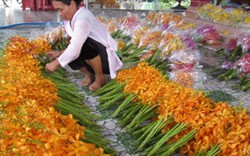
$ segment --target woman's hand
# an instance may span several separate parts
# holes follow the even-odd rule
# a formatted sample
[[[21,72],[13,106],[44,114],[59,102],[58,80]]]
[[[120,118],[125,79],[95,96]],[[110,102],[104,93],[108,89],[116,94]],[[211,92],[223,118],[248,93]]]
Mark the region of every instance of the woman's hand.
[[[60,65],[58,60],[55,60],[51,62],[47,64],[46,64],[45,68],[46,72],[55,72],[55,71]]]
[[[50,60],[54,60],[62,54],[62,51],[51,51],[46,53]]]

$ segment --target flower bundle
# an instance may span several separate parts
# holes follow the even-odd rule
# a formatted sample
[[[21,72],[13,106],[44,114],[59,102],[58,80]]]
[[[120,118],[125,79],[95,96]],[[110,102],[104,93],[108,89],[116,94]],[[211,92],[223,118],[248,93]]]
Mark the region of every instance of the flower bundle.
[[[162,38],[159,45],[159,48],[162,49],[162,55],[163,59],[165,56],[166,58],[170,56],[172,51],[177,51],[185,48],[184,47],[184,46],[179,35],[172,33],[168,32],[164,32],[166,33],[163,33]]]
[[[194,138],[190,140],[190,137],[184,144],[180,144],[181,149],[181,153],[191,155],[206,153],[212,146],[218,144],[221,151],[218,155],[249,155],[250,151],[250,144],[249,140],[250,134],[250,118],[246,109],[238,111],[224,102],[213,102],[201,92],[188,88],[180,86],[175,83],[165,79],[163,75],[153,67],[144,62],[128,69],[121,70],[115,80],[107,84],[108,85],[95,93],[103,95],[100,97],[102,101],[101,106],[107,107],[113,105],[108,102],[106,95],[110,92],[117,95],[113,95],[122,101],[116,100],[111,102],[119,105],[117,110],[120,109],[113,117],[118,116],[122,123],[131,123],[126,128],[135,136],[141,136],[136,142],[140,142],[139,149],[144,149],[149,155],[157,154],[156,149],[166,154],[168,150],[175,147],[178,141],[183,141],[194,130],[198,131],[193,136]],[[141,118],[138,116],[144,116],[144,118],[153,120],[149,124],[142,126]],[[134,120],[130,121],[129,120],[134,112]],[[183,127],[175,123],[182,123],[187,126]],[[156,135],[160,130],[164,134]],[[154,139],[161,140],[158,142]],[[154,111],[156,107],[157,112]],[[106,98],[107,102],[104,102]]]
[[[169,60],[172,64],[172,70],[181,70],[186,71],[188,72],[193,70],[195,65],[199,62],[199,52],[196,45],[194,41],[189,38],[183,38],[182,40],[182,44],[186,47],[184,49],[173,51],[169,58]]]
[[[123,18],[121,23],[121,27],[120,29],[127,35],[128,35],[132,36],[133,32],[138,25],[139,25],[141,21],[138,15],[136,14],[134,14],[128,13],[128,15],[124,17]]]
[[[156,27],[157,28],[149,29],[148,29],[146,33],[143,36],[140,41],[139,46],[140,47],[149,47],[155,49],[157,49],[157,45],[158,46],[161,39],[162,31],[160,30]]]
[[[183,34],[181,35],[176,34],[175,30],[166,30],[162,31],[160,27],[156,26],[150,26],[138,25],[134,31],[134,35],[132,37],[132,43],[127,43],[129,44],[123,46],[124,48],[120,49],[123,58],[123,62],[127,65],[137,63],[141,60],[145,60],[151,64],[151,65],[155,64],[158,69],[162,69],[166,72],[168,71],[167,67],[167,63],[171,63],[171,74],[172,80],[175,80],[181,84],[188,82],[189,87],[200,86],[202,81],[197,79],[204,78],[204,74],[202,73],[200,69],[194,69],[197,65],[199,57],[196,43],[187,37],[186,38]],[[165,17],[163,17],[163,13],[155,15],[159,21],[165,23],[165,24],[178,21],[182,24],[180,16],[176,16],[169,14]],[[188,69],[189,73],[186,73]],[[120,37],[119,39],[120,43]]]
[[[216,69],[212,72],[216,75],[217,73],[217,78],[220,80],[230,80],[235,78],[239,78],[240,80],[241,81],[232,87],[237,88],[246,91],[250,88],[249,84],[250,84],[249,80],[246,75],[250,73],[249,53],[250,49],[249,44],[250,46],[250,41],[249,34],[245,34],[237,38],[231,38],[227,40],[225,44],[223,49],[217,52],[218,56],[223,56],[225,59],[220,69]]]
[[[165,28],[172,27],[178,27],[182,25],[183,21],[182,17],[179,15],[177,15],[169,13],[162,13],[161,17],[160,15],[159,23],[163,25]]]
[[[138,26],[135,30],[133,36],[132,37],[132,41],[135,45],[139,45],[140,43],[140,41],[142,38],[146,33],[149,28],[145,26]]]
[[[237,38],[231,38],[227,40],[224,46],[225,53],[228,55],[230,55],[231,51],[232,53],[235,48],[236,50],[237,44]]]
[[[198,9],[198,17],[202,19],[207,20],[225,25],[233,26],[234,27],[238,27],[249,28],[249,22],[250,14],[246,12],[242,11],[244,10],[234,9],[234,10],[230,12],[218,6],[216,6],[212,4],[206,4],[208,5],[204,5]]]
[[[198,48],[196,44],[193,40],[186,36],[174,35],[170,33],[167,33],[163,35],[163,39],[161,40],[160,47],[164,46],[161,55],[164,55],[163,58],[168,60],[170,65],[169,69],[170,73],[170,79],[179,84],[188,87],[194,88],[200,87],[205,77],[203,73],[199,68],[199,53]]]
[[[204,25],[206,26],[202,26],[196,29],[192,32],[191,31],[190,36],[195,42],[203,44],[215,44],[220,43],[219,41],[221,40],[220,36],[218,32],[214,26],[212,25]]]
[[[50,44],[52,48],[52,49],[61,50],[65,49],[68,45],[69,43],[69,39],[63,26],[64,25],[61,25],[57,26],[58,27],[48,29],[45,34],[41,35],[40,35],[35,38],[36,40],[41,38],[43,40],[45,39],[49,44],[50,42]]]
[[[237,41],[237,45],[240,45],[242,48],[243,52],[247,53],[250,52],[250,34],[248,33],[246,34],[244,34],[240,35],[240,36]]]
[[[57,96],[58,91],[57,86],[51,81],[44,78],[41,74],[41,67],[38,60],[34,59],[34,55],[38,55],[41,51],[51,49],[50,44],[43,44],[44,40],[27,41],[28,39],[16,36],[10,39],[7,45],[2,58],[0,67],[1,69],[0,76],[1,80],[0,85],[0,137],[0,141],[1,145],[0,150],[0,155],[58,155],[65,155],[65,153],[72,155],[105,155],[102,148],[98,148],[93,144],[84,142],[81,140],[86,138],[85,133],[87,131],[85,127],[79,125],[72,115],[63,116],[54,109],[54,104],[61,99]]]
[[[116,22],[116,27],[120,27],[116,31],[112,33],[112,37],[114,37],[120,44],[119,53],[123,60],[124,64],[129,66],[137,63],[141,60],[146,60],[152,64],[158,64],[156,65],[162,64],[160,68],[164,68],[165,72],[167,67],[166,64],[166,60],[170,55],[171,51],[179,50],[183,48],[182,42],[179,36],[173,34],[180,30],[186,29],[190,29],[192,24],[185,24],[181,16],[168,13],[161,12],[157,13],[150,12],[145,19],[139,19],[137,14],[129,14],[123,18],[118,22]],[[168,28],[164,30],[162,28],[167,25]],[[108,21],[115,23],[114,19]],[[152,24],[156,21],[156,25]],[[126,42],[128,44],[122,44]],[[173,30],[174,32],[169,33]],[[126,33],[131,32],[133,33]]]

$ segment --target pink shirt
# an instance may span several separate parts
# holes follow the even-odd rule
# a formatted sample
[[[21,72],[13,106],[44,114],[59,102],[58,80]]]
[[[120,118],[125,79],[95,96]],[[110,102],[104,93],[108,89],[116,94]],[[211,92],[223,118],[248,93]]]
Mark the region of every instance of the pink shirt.
[[[116,77],[116,71],[120,69],[123,65],[116,53],[118,47],[117,43],[110,35],[106,27],[88,10],[84,8],[80,8],[75,14],[72,19],[71,24],[70,21],[64,21],[65,29],[67,33],[71,38],[69,46],[68,46],[58,59],[59,62],[62,67],[65,67],[66,65],[74,60],[79,57],[83,43],[86,41],[87,37],[89,37],[99,42],[105,46],[106,48],[109,63],[110,75],[112,79]]]

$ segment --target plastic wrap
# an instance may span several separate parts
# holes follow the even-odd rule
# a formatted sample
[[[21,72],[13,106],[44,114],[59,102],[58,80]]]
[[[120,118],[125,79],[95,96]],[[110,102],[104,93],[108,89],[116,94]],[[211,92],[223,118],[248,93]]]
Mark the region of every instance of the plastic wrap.
[[[191,72],[187,72],[180,70],[175,70],[177,71],[172,71],[170,74],[170,79],[180,85],[186,87],[191,88],[193,87],[194,79],[194,78]]]
[[[236,49],[237,45],[237,38],[231,38],[227,40],[224,45],[224,51],[227,56],[230,56],[232,52]]]
[[[242,57],[242,58],[235,62],[235,66],[237,67],[239,72],[242,73],[246,74],[250,73],[250,53],[247,54]]]
[[[224,61],[222,65],[221,66],[222,69],[226,69],[229,70],[233,68],[234,68],[235,64],[234,62],[228,61]]]
[[[107,26],[109,32],[112,33],[119,29],[120,29],[121,22],[121,18],[108,18],[103,11],[102,13],[97,16],[97,19],[103,23],[103,24]]]
[[[104,23],[109,19],[105,14],[103,11],[102,13],[96,16],[97,19],[103,23]]]
[[[159,23],[165,25],[174,25],[176,27],[180,26],[183,22],[183,20],[181,16],[179,15],[174,14],[170,13],[164,13],[161,17]]]
[[[46,40],[50,42],[51,44],[55,43],[63,38],[67,36],[66,32],[63,25],[62,24],[56,27],[47,27],[45,28],[45,32],[44,36]]]
[[[135,45],[139,45],[140,43],[141,38],[144,36],[149,28],[148,27],[139,25],[139,27],[138,25],[134,32],[134,35],[132,37],[132,41]]]
[[[117,27],[115,23],[112,21],[108,23],[107,24],[107,28],[110,34],[116,31],[117,31]]]
[[[61,23],[59,26],[55,27],[50,27],[45,29],[46,31],[44,35],[40,37],[46,38],[44,39],[48,42],[49,42],[52,48],[52,49],[57,50],[62,50],[66,48],[69,43],[69,37],[68,37],[63,25]]]
[[[169,55],[168,61],[170,62],[170,75],[171,80],[172,80],[181,85],[190,88],[198,88],[202,87],[203,83],[206,79],[206,77],[202,70],[202,66],[199,66],[200,54],[197,45],[193,40],[186,36],[177,36],[174,38],[178,37],[179,41],[178,41],[180,45],[181,42],[181,49],[175,50],[172,51]]]
[[[142,56],[140,57],[140,61],[145,61],[151,57],[155,52],[155,50],[151,49],[146,49],[145,51],[144,49]]]
[[[241,45],[243,51],[245,52],[249,52],[250,50],[250,34],[249,33],[245,35],[240,35],[240,36],[237,41],[237,45]]]
[[[124,34],[129,36],[133,36],[133,33],[134,31],[140,23],[140,19],[138,15],[136,14],[128,13],[127,16],[124,17],[121,24],[121,28],[120,28],[123,32]]]
[[[164,34],[164,36],[160,43],[160,46],[159,46],[162,51],[162,56],[163,58],[167,58],[175,51],[181,50],[185,48],[185,46],[184,46],[180,36],[176,35],[166,34]]]
[[[197,67],[193,70],[189,72],[188,72],[181,70],[176,70],[171,72],[170,75],[170,79],[180,85],[189,88],[198,89],[203,87],[203,85],[206,80],[207,79],[205,74],[204,73],[201,69],[203,67],[199,66],[201,67]]]
[[[172,33],[165,31],[163,31],[161,40],[159,46],[160,49],[164,49],[162,48],[167,44],[168,44],[169,41],[177,37],[178,37],[178,36]]]
[[[239,8],[225,8],[225,9],[220,6],[216,6],[212,4],[208,4],[200,7],[197,13],[198,17],[204,20],[210,21],[221,24],[226,25],[233,27],[248,28],[250,27],[250,18],[249,13]]]
[[[185,46],[185,48],[191,51],[194,51],[193,54],[198,55],[199,55],[199,52],[196,50],[198,50],[198,46],[197,45],[192,39],[187,36],[183,36],[181,37],[183,42],[183,43]]]
[[[196,29],[190,33],[190,36],[195,42],[200,43],[213,44],[217,43],[215,44],[221,44],[221,42],[219,42],[221,39],[219,34],[214,26],[210,25],[206,25],[201,27],[197,29]],[[218,43],[215,42],[217,41]]]
[[[199,59],[199,55],[195,53],[199,53],[198,52],[190,51],[186,49],[184,50],[182,50],[174,52],[169,58],[169,60],[172,64],[171,65],[171,69],[174,70],[179,70],[188,71],[186,72],[192,71],[196,64],[198,63]]]
[[[109,32],[112,33],[116,31],[121,29],[121,25],[122,19],[120,18],[112,18],[108,20],[107,21],[107,25],[106,23]]]
[[[148,29],[144,36],[141,39],[139,45],[139,47],[146,47],[150,46],[151,47],[158,46],[159,42],[160,43],[162,32],[159,27],[155,27],[151,29]]]
[[[146,20],[147,20],[151,23],[156,24],[156,12],[154,11],[149,11],[148,15],[146,16]]]

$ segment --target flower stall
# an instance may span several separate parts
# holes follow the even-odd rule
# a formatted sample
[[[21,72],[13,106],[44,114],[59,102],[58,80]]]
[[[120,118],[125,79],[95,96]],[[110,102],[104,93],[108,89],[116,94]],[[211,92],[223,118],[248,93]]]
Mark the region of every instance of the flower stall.
[[[124,63],[123,69],[119,70],[116,78],[111,80],[95,92],[89,92],[84,88],[80,91],[75,82],[70,81],[69,70],[61,68],[54,73],[46,73],[43,66],[49,61],[46,53],[52,49],[62,50],[67,47],[68,41],[61,25],[36,36],[32,39],[16,36],[9,38],[4,48],[1,52],[0,63],[0,155],[56,155],[111,156],[121,155],[115,149],[111,148],[112,140],[104,138],[103,127],[97,123],[105,119],[104,114],[108,114],[108,120],[116,120],[115,124],[120,127],[121,134],[116,136],[124,139],[119,141],[124,144],[128,155],[153,156],[170,156],[174,154],[193,156],[250,156],[250,123],[249,108],[243,106],[250,104],[232,105],[230,100],[232,96],[228,96],[221,101],[222,93],[204,89],[208,77],[212,76],[220,82],[235,82],[232,88],[249,96],[250,88],[250,46],[250,37],[246,30],[249,26],[249,13],[236,9],[229,13],[222,8],[211,4],[202,5],[195,13],[195,16],[190,16],[188,9],[184,15],[162,11],[150,11],[145,14],[129,13],[122,17],[109,18],[102,13],[97,18],[106,25],[111,35],[118,43],[118,49],[117,53]],[[216,67],[213,62],[208,63],[204,62],[203,48],[212,49],[217,59],[224,60]],[[85,103],[85,96],[94,98],[98,101],[95,111]],[[204,69],[209,67],[209,73]],[[99,112],[98,116],[95,112]]]

